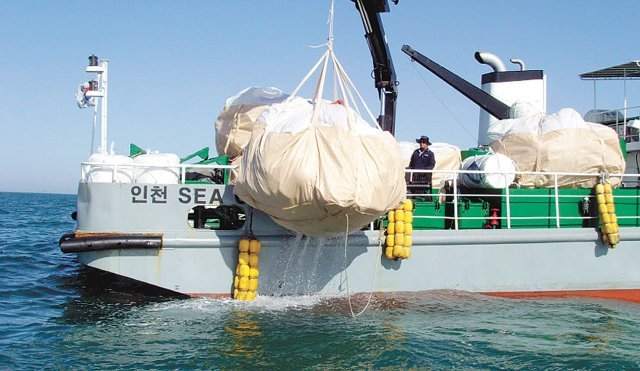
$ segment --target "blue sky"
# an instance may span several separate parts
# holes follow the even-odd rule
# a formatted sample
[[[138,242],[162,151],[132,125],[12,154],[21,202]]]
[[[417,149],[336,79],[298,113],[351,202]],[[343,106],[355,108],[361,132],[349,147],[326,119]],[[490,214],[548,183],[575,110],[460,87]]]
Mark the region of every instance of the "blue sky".
[[[216,149],[214,123],[226,98],[249,86],[275,86],[287,92],[293,90],[323,51],[307,47],[326,42],[329,0],[251,1],[0,1],[0,127],[2,139],[0,146],[0,191],[75,193],[80,172],[80,162],[88,160],[91,140],[91,111],[77,109],[74,95],[78,84],[92,76],[83,72],[90,53],[109,60],[109,142],[115,142],[116,153],[127,154],[130,142],[159,151],[185,155],[206,146]],[[599,1],[448,1],[402,0],[382,16],[400,84],[395,134],[399,140],[410,140],[426,133],[434,141],[451,143],[466,148],[474,145],[477,132],[478,108],[408,58],[399,50],[405,43],[477,85],[488,67],[476,63],[472,55],[479,50],[493,52],[507,62],[512,57],[523,59],[529,69],[543,69],[548,77],[548,112],[571,106],[583,114],[593,106],[593,83],[579,80],[578,74],[640,58],[637,46],[640,3],[635,0]],[[374,112],[378,108],[377,95],[370,77],[371,61],[359,16],[350,0],[335,0],[335,53]],[[623,100],[623,82],[600,83],[598,101],[601,108],[620,108]],[[630,104],[638,104],[640,84],[633,82],[626,87]]]

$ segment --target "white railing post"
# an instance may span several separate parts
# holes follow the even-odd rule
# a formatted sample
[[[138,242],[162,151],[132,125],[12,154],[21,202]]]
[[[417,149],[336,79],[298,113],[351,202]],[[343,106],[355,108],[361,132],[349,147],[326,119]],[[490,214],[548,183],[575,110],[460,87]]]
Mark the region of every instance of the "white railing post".
[[[559,212],[560,214],[559,202],[558,181],[558,174],[554,172],[554,184],[555,202],[556,220],[556,224],[557,228],[560,228],[560,217]]]
[[[505,190],[506,200],[506,209],[507,225],[507,229],[511,229],[511,225],[510,204],[510,184],[508,184]],[[504,176],[504,180],[509,179],[507,178],[507,174],[505,171]]]
[[[116,182],[117,176],[118,166],[119,165],[115,164],[114,165],[112,173],[112,178],[111,182],[114,183]]]
[[[458,172],[456,171],[454,172],[453,181],[453,189],[454,217],[454,226],[455,230],[458,230],[458,203],[457,199],[458,195],[457,188],[457,178]]]

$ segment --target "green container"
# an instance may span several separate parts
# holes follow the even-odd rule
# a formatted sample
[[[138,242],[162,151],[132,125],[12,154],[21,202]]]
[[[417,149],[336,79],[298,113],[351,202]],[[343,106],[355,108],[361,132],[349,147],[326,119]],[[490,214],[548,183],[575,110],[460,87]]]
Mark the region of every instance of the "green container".
[[[462,199],[458,204],[458,229],[483,229],[487,224],[490,213],[489,203],[485,201],[471,201],[467,199]]]
[[[638,203],[639,190],[634,188],[619,188],[613,190],[615,208],[615,212],[619,226],[640,226],[637,216],[639,215],[640,209]]]
[[[553,189],[510,189],[510,206],[511,228],[556,228],[556,213],[555,194]],[[560,217],[560,228],[580,228],[596,222],[584,219],[583,206],[585,199],[589,200],[590,207],[588,216],[595,216],[593,206],[596,199],[591,195],[592,189],[560,189],[558,200]],[[504,218],[502,222],[502,228],[506,228],[507,224],[506,191],[503,190],[503,198],[501,204],[501,213]]]
[[[454,229],[454,202],[449,202],[441,203],[436,200],[434,195],[434,201],[414,201],[415,208],[414,213],[413,226],[414,230],[431,230]],[[458,204],[458,229],[482,229],[487,224],[489,213],[489,204],[484,201],[472,201],[465,199],[459,199]]]
[[[413,214],[413,230],[431,230],[436,229],[440,230],[445,228],[445,208],[443,204],[441,204],[435,200],[431,201],[414,201],[415,208]]]

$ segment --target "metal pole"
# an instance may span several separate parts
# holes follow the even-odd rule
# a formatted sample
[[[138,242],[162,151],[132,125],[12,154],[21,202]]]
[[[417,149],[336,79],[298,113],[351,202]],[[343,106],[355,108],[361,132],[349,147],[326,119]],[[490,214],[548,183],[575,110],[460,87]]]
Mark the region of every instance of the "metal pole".
[[[556,220],[556,224],[557,228],[560,228],[559,202],[558,181],[558,173],[554,174],[554,182],[555,202]]]
[[[101,61],[104,67],[104,71],[100,76],[103,95],[102,99],[101,112],[101,149],[103,153],[107,154],[107,123],[108,101],[108,61]]]
[[[458,195],[457,190],[457,182],[458,172],[456,171],[454,172],[453,181],[453,185],[454,205],[454,225],[456,230],[458,230],[458,204],[457,199]]]
[[[510,208],[510,189],[509,191],[510,184],[507,184],[506,191],[505,189],[506,195],[506,201],[507,225],[507,229],[511,229]],[[505,180],[509,178],[507,178],[507,174],[505,171],[504,176]]]

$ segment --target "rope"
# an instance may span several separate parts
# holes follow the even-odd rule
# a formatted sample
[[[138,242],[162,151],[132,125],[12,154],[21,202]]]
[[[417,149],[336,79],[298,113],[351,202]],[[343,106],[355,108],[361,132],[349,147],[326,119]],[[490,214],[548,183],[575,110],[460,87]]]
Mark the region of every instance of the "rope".
[[[467,135],[473,139],[478,146],[480,144],[478,138],[478,137],[469,132],[467,129],[453,112],[448,106],[440,97],[433,88],[415,66],[412,62],[412,66],[414,70],[425,84],[431,91],[434,96],[451,116],[458,125],[460,127],[465,131]]]
[[[350,292],[349,286],[349,282],[347,270],[347,245],[349,230],[349,221],[348,214],[345,214],[346,218],[346,229],[345,233],[344,254],[344,268],[346,287],[348,301],[349,305],[350,313],[353,318],[356,318],[363,314],[368,308],[371,302],[373,294],[373,289],[379,266],[381,262],[381,254],[378,254],[378,258],[375,267],[368,299],[366,304],[360,312],[356,314],[353,309]],[[380,234],[379,239],[379,250],[382,244],[382,239]],[[380,231],[382,232],[382,228]]]

